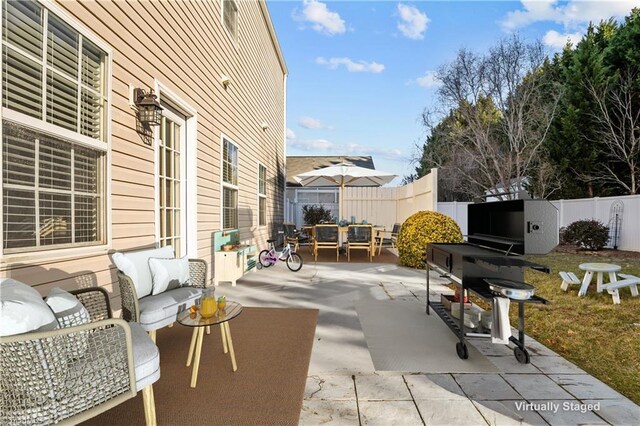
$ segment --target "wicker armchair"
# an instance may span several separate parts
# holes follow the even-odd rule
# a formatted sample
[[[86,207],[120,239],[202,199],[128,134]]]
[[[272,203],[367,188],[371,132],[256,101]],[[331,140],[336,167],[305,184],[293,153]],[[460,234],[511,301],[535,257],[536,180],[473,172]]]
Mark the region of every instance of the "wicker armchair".
[[[126,321],[112,318],[108,296],[103,288],[90,288],[69,292],[76,296],[89,312],[91,323],[43,332],[34,332],[0,338],[0,424],[7,425],[42,424],[76,424],[95,416],[135,396],[142,389],[147,425],[156,425],[152,385],[160,376],[158,360],[157,370],[145,377],[135,377],[139,372],[136,357],[140,358],[140,350],[145,352],[145,359],[137,361],[148,362],[156,347],[139,327],[137,333]],[[83,337],[87,347],[81,354],[70,358],[69,348],[78,343],[78,335]],[[135,348],[136,339],[143,340],[141,349]]]
[[[174,289],[158,295],[139,298],[136,292],[136,288],[131,278],[119,270],[117,274],[121,296],[122,314],[123,319],[130,322],[138,322],[150,335],[154,342],[156,330],[175,322],[175,314],[201,296],[201,290],[206,287],[207,279],[207,263],[201,259],[189,259],[189,286]],[[145,312],[153,311],[153,315],[145,315]]]

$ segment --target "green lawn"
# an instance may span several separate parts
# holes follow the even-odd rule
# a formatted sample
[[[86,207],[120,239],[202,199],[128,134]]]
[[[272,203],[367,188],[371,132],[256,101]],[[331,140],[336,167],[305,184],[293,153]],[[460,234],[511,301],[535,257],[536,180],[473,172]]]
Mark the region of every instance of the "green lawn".
[[[552,273],[546,274],[530,270],[526,272],[526,281],[536,286],[536,294],[551,301],[550,305],[526,305],[526,333],[640,405],[640,297],[632,298],[629,288],[621,290],[621,305],[613,305],[611,296],[605,292],[599,294],[595,293],[595,276],[586,296],[577,297],[578,286],[571,286],[566,293],[560,289],[561,280],[558,271],[574,271],[581,279],[584,273],[578,269],[578,264],[586,262],[599,262],[614,263],[622,266],[622,272],[640,276],[640,256],[630,257],[613,253],[605,257],[599,255],[579,254],[555,251],[545,256],[530,256],[529,260],[549,266]],[[516,310],[512,310],[512,324],[517,325]]]

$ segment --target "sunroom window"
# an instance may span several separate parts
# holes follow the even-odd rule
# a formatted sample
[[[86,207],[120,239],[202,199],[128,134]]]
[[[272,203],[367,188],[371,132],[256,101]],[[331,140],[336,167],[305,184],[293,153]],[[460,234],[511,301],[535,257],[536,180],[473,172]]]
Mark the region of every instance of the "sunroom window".
[[[105,244],[105,177],[107,104],[106,87],[106,72],[107,54],[61,18],[36,1],[3,1],[2,38],[2,153],[2,219],[3,253],[11,253],[86,245]]]

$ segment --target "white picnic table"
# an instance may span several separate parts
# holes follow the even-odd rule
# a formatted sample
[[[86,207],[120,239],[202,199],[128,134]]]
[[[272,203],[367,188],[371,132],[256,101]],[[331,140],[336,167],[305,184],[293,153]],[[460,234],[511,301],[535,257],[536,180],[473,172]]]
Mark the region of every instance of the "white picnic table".
[[[599,292],[603,291],[603,279],[604,273],[608,273],[610,283],[617,282],[616,272],[621,271],[621,266],[615,264],[603,263],[584,263],[579,265],[579,269],[586,271],[581,287],[578,293],[578,296],[582,296],[586,294],[588,288],[592,280],[594,273],[596,274],[597,284],[596,291]]]

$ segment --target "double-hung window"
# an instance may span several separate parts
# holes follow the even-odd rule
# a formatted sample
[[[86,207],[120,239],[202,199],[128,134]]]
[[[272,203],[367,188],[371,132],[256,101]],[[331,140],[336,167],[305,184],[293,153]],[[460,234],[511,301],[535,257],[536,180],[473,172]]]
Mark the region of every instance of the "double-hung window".
[[[263,164],[259,164],[258,169],[258,222],[259,226],[267,226],[266,215],[266,202],[267,198],[266,187],[266,168]]]
[[[2,41],[2,253],[6,254],[89,245],[100,245],[106,243],[105,204],[105,178],[107,143],[106,136],[107,106],[107,53],[61,18],[37,1],[3,1]]]
[[[238,25],[238,8],[237,4],[235,0],[223,0],[222,15],[224,25],[234,41],[237,41]]]
[[[226,138],[223,138],[222,174],[223,178],[222,223],[223,229],[234,229],[238,227],[238,147]]]

